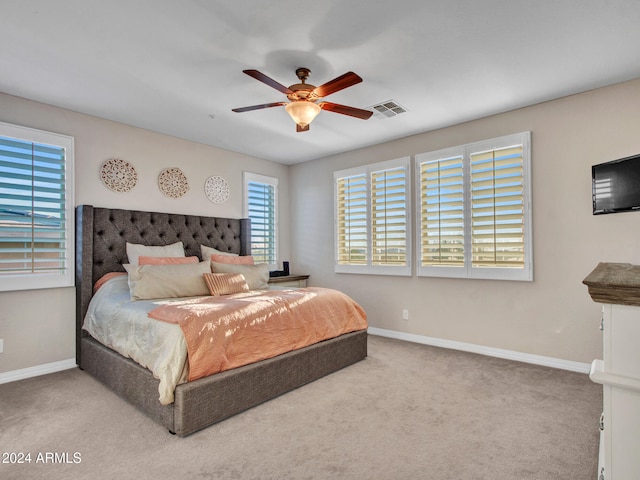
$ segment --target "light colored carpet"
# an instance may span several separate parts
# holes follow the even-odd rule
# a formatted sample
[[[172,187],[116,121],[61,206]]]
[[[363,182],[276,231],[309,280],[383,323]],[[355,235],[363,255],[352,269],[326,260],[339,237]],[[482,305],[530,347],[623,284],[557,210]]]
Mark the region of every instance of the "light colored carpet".
[[[587,375],[378,337],[369,336],[369,357],[365,360],[183,439],[171,435],[82,371],[75,369],[0,386],[0,452],[31,452],[31,464],[0,464],[0,479],[242,479],[359,479],[515,480],[522,479],[596,479],[598,428],[602,402],[601,388],[590,381]],[[73,462],[76,451],[81,456],[78,463],[36,463],[39,454],[68,454],[68,462]]]

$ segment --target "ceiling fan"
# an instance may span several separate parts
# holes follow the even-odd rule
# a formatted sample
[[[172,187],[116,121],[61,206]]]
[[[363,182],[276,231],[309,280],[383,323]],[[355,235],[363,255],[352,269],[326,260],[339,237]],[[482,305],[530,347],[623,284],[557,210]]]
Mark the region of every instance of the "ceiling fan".
[[[238,113],[279,106],[285,106],[285,108],[296,124],[296,132],[309,131],[309,125],[321,110],[325,110],[366,120],[372,116],[373,112],[348,106],[319,100],[329,95],[361,82],[363,78],[352,72],[348,72],[318,87],[305,82],[311,72],[308,68],[303,67],[296,69],[296,74],[301,83],[296,84],[286,87],[264,74],[256,70],[243,70],[244,73],[285,94],[290,102],[277,102],[232,109],[233,111]]]

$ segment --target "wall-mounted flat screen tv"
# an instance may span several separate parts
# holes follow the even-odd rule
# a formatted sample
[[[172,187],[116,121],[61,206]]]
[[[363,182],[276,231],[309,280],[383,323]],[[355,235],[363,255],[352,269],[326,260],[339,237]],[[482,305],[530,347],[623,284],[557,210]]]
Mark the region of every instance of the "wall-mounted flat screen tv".
[[[592,186],[593,214],[605,214],[636,210],[640,210],[640,155],[636,155],[592,166]]]

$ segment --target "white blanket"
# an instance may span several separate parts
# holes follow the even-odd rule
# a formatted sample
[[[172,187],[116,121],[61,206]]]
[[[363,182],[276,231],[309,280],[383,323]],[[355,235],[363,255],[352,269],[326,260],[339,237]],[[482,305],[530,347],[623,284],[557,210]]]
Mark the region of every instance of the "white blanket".
[[[83,328],[96,340],[126,357],[130,358],[153,373],[154,377],[159,379],[159,399],[161,404],[166,405],[174,402],[174,392],[176,385],[186,382],[188,375],[187,348],[184,336],[179,326],[147,318],[148,312],[160,305],[169,303],[173,300],[146,300],[131,302],[127,276],[123,275],[110,280],[101,287],[91,300],[84,322]]]

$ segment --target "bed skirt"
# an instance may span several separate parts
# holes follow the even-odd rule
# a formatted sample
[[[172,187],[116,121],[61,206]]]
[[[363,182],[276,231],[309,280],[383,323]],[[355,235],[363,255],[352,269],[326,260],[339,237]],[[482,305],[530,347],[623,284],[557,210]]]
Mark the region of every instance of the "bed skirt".
[[[89,337],[82,338],[81,367],[115,393],[135,406],[158,423],[179,436],[185,436],[222,420],[366,358],[367,354],[367,330],[361,330],[317,343],[313,345],[252,364],[226,371],[176,386],[174,403],[164,406],[158,400],[158,380],[146,369]]]

